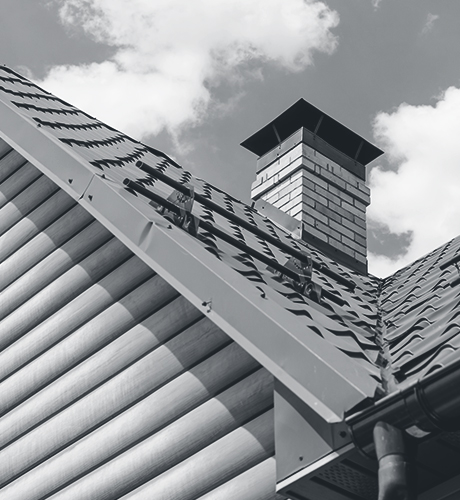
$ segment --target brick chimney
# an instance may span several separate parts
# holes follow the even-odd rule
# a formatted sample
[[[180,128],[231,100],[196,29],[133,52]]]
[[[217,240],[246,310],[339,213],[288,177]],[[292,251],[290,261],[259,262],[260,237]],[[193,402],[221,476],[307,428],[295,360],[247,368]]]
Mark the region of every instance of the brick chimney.
[[[383,153],[382,151],[312,105],[301,99],[270,123],[242,143],[243,147],[258,155],[256,181],[252,184],[251,196],[259,208],[272,218],[276,208],[301,222],[301,237],[305,240],[335,260],[363,274],[367,272],[366,209],[370,202],[370,192],[365,183],[365,166]],[[270,210],[266,210],[268,202]]]

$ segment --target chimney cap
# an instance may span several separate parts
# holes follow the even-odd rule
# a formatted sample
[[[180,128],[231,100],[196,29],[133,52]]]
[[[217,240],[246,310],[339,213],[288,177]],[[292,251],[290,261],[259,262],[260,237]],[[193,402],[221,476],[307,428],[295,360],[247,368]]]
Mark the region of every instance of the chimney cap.
[[[273,149],[298,130],[303,127],[315,134],[337,150],[363,165],[367,164],[383,154],[384,152],[336,120],[329,116],[307,101],[301,98],[272,121],[240,144],[242,146],[260,157]]]

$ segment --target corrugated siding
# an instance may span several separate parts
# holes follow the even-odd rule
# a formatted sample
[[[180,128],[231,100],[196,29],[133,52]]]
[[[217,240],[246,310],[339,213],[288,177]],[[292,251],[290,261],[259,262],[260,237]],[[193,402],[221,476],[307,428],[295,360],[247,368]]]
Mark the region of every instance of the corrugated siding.
[[[267,500],[275,498],[274,485],[272,377],[234,342],[200,313],[53,183],[2,141],[0,145],[0,499],[113,499],[118,498]]]

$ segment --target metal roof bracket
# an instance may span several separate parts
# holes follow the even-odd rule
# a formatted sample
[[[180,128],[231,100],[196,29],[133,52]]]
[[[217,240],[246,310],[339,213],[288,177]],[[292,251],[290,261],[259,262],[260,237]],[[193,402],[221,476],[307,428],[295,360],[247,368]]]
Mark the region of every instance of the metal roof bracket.
[[[459,262],[455,262],[454,264],[457,270],[457,274],[456,278],[450,281],[449,283],[451,287],[453,287],[459,284],[460,284],[460,269]]]
[[[284,278],[289,280],[293,286],[298,292],[319,303],[321,299],[322,292],[322,288],[319,284],[312,282],[312,260],[310,255],[304,253],[304,258],[301,260],[293,256],[290,257],[284,266],[288,269],[296,273],[298,277],[298,280],[290,280],[285,275]]]
[[[185,186],[189,190],[189,194],[184,193],[183,191],[175,190],[168,196],[167,200],[179,208],[178,212],[169,210],[167,207],[163,206],[161,212],[164,217],[188,232],[193,236],[197,235],[199,224],[199,219],[192,214],[192,210],[194,201],[194,187],[187,183]]]

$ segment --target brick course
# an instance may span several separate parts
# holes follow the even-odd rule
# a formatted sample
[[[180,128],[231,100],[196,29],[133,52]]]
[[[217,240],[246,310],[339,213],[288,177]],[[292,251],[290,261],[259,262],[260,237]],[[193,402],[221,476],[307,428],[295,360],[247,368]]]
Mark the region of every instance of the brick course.
[[[309,210],[309,213],[315,220],[323,222],[324,224],[328,224],[330,222],[329,221],[328,217],[319,211],[314,208],[313,208]]]
[[[347,219],[343,218],[342,220],[342,224],[346,227],[350,229],[356,234],[360,236],[365,240],[367,235],[366,229],[360,226],[354,222],[350,221]],[[364,246],[367,243],[363,242]]]
[[[337,225],[341,225],[342,218],[338,213],[328,208],[320,203],[316,202],[315,205],[315,209],[319,212],[325,215],[333,222]]]
[[[352,231],[348,229],[341,224],[336,223],[335,221],[331,220],[330,223],[331,228],[334,229],[342,235],[347,237],[351,239],[355,239],[354,238],[355,233]]]

